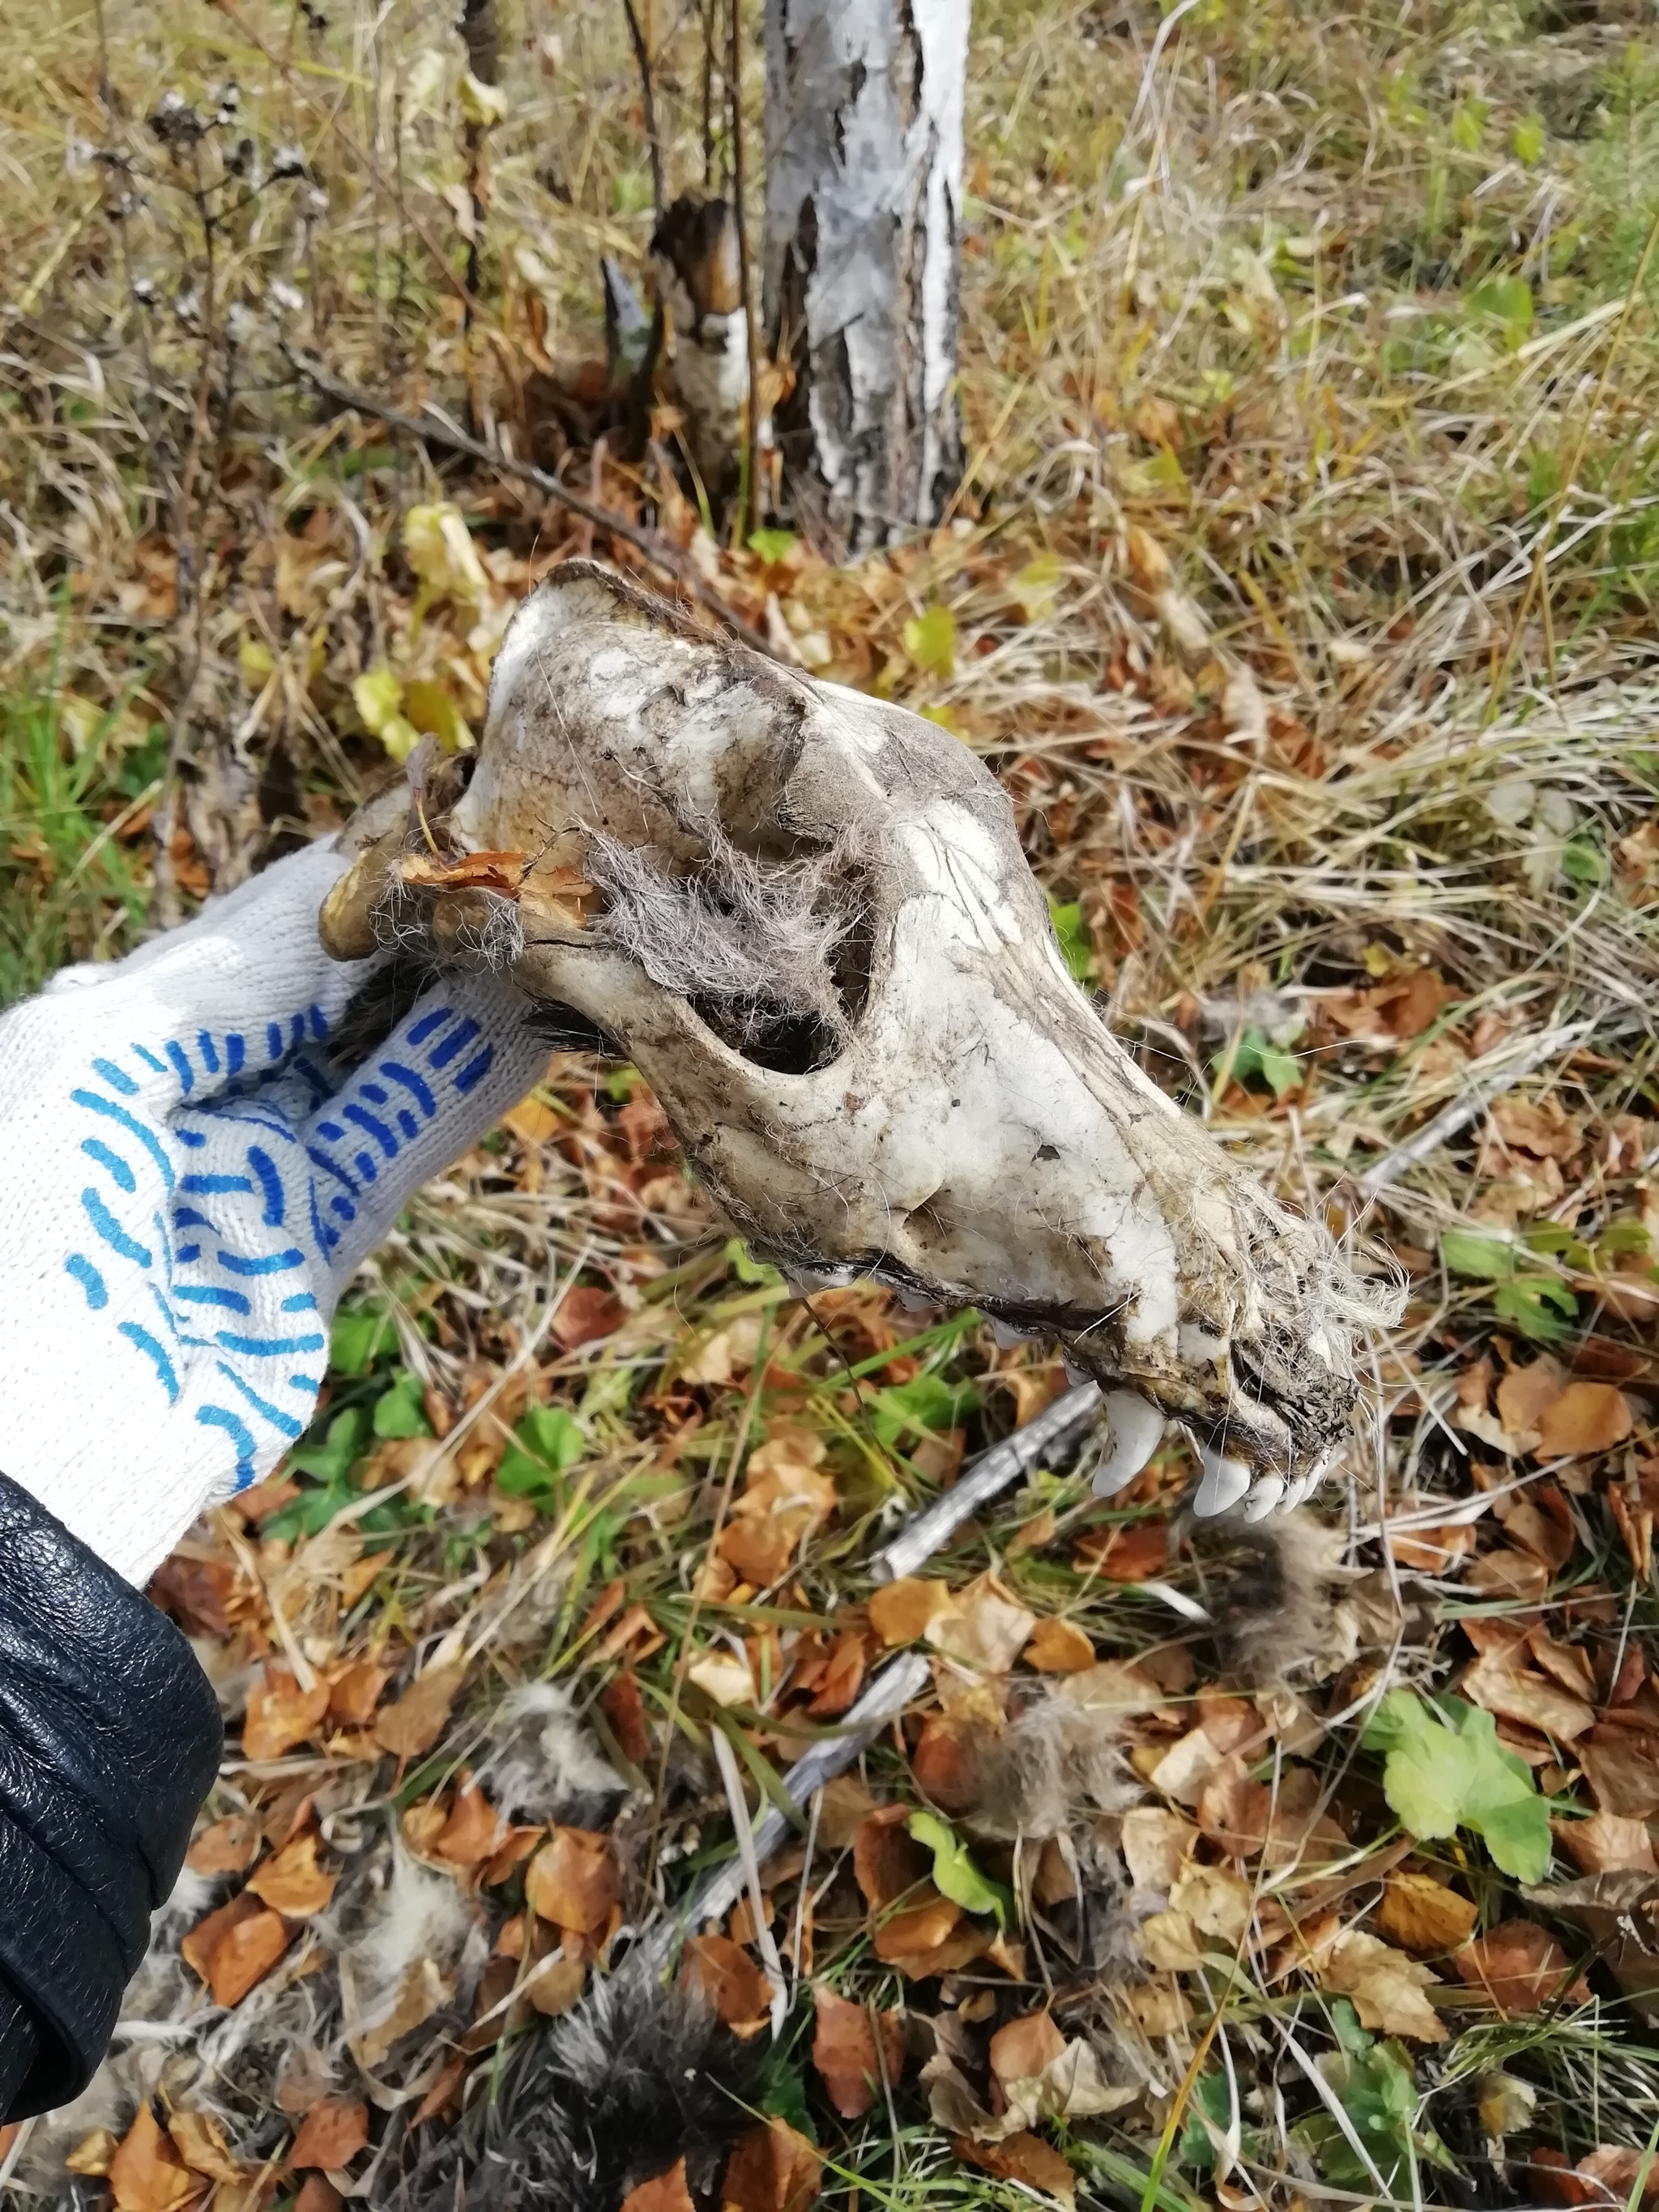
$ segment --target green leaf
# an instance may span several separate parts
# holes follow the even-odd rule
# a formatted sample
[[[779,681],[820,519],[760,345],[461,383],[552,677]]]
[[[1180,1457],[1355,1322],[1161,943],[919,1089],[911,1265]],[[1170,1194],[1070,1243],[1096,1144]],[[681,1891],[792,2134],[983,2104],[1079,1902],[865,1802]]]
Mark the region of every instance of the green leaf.
[[[1530,1340],[1544,1343],[1559,1342],[1571,1333],[1569,1325],[1577,1313],[1577,1297],[1570,1289],[1552,1277],[1521,1278],[1496,1286],[1492,1300],[1496,1316],[1516,1328]]]
[[[1490,277],[1472,289],[1465,301],[1472,317],[1500,325],[1504,341],[1511,351],[1518,349],[1528,335],[1534,319],[1534,302],[1530,285],[1523,276]]]
[[[1052,611],[1061,578],[1061,565],[1058,554],[1048,552],[1038,556],[1009,580],[1008,592],[1019,605],[1025,622],[1030,623],[1042,620]]]
[[[747,539],[747,547],[769,566],[782,564],[799,543],[795,533],[786,529],[762,528],[753,532]]]
[[[330,1423],[325,1439],[313,1444],[302,1443],[287,1455],[287,1469],[305,1473],[331,1486],[343,1481],[365,1448],[368,1432],[368,1417],[364,1408],[356,1406],[339,1413]]]
[[[949,609],[933,604],[919,617],[905,621],[902,637],[906,653],[918,670],[947,678],[953,673],[956,641],[956,623]]]
[[[611,187],[611,210],[617,215],[629,215],[641,212],[652,204],[653,192],[651,179],[643,171],[622,172],[612,178]]]
[[[1443,1232],[1441,1242],[1442,1258],[1452,1273],[1498,1281],[1509,1278],[1514,1272],[1514,1248],[1505,1241],[1454,1231]]]
[[[352,1377],[366,1375],[376,1358],[396,1346],[397,1332],[390,1315],[377,1307],[343,1307],[337,1314],[331,1330],[331,1365],[338,1372]]]
[[[1482,143],[1488,112],[1488,103],[1478,98],[1470,98],[1461,101],[1454,113],[1451,133],[1454,142],[1461,150],[1472,154],[1479,151]]]
[[[933,1881],[941,1895],[971,1914],[994,1914],[1000,1929],[1006,1929],[1012,1914],[1012,1900],[1008,1892],[987,1879],[975,1865],[966,1846],[945,1821],[928,1813],[920,1811],[910,1817],[906,1826],[911,1837],[934,1853]]]
[[[550,1495],[563,1473],[580,1458],[586,1447],[586,1438],[578,1423],[565,1407],[532,1406],[517,1426],[496,1474],[496,1485],[505,1494],[538,1498]]]
[[[1300,1085],[1302,1076],[1299,1063],[1292,1052],[1275,1043],[1259,1028],[1248,1028],[1243,1032],[1233,1057],[1231,1073],[1241,1083],[1258,1075],[1271,1086],[1279,1100]]]
[[[1049,899],[1051,918],[1061,951],[1073,977],[1080,983],[1086,983],[1096,975],[1097,964],[1091,935],[1084,920],[1079,902],[1061,904]]]
[[[401,1368],[396,1370],[392,1387],[375,1401],[372,1425],[375,1437],[384,1439],[404,1439],[432,1436],[434,1432],[423,1407],[423,1387],[419,1377]]]
[[[1364,1734],[1364,1748],[1385,1753],[1384,1794],[1390,1807],[1413,1836],[1423,1841],[1449,1838],[1461,1826],[1481,1835],[1496,1865],[1512,1878],[1532,1884],[1541,1881],[1550,1862],[1551,1843],[1547,1804],[1537,1793],[1526,1764],[1498,1744],[1493,1716],[1454,1698],[1443,1701],[1455,1724],[1449,1726],[1414,1692],[1398,1689],[1386,1695]]]
[[[979,1393],[969,1382],[950,1382],[935,1374],[923,1372],[905,1383],[885,1387],[876,1394],[872,1407],[872,1425],[877,1439],[885,1449],[893,1449],[903,1435],[949,1430],[980,1407]]]
[[[1512,138],[1512,149],[1517,161],[1526,167],[1534,166],[1543,155],[1546,143],[1545,126],[1541,116],[1534,111],[1522,118],[1516,125]]]

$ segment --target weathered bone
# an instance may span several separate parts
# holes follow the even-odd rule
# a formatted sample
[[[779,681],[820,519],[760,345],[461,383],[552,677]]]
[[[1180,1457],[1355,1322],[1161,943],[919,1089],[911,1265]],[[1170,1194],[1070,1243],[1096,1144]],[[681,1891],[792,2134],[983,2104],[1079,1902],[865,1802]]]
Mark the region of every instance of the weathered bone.
[[[1120,1488],[1150,1459],[1166,1416],[1191,1428],[1204,1469],[1195,1510],[1261,1513],[1301,1498],[1346,1440],[1356,1394],[1351,1334],[1383,1304],[1346,1271],[1322,1227],[1287,1215],[1154,1086],[1110,1036],[1066,969],[1001,787],[957,738],[900,708],[801,676],[694,630],[678,611],[588,563],[560,568],[516,614],[495,663],[485,736],[463,795],[428,778],[415,807],[382,800],[360,817],[362,854],[325,909],[324,941],[343,957],[416,935],[447,965],[501,964],[532,1000],[615,1042],[650,1082],[696,1170],[757,1250],[790,1273],[844,1281],[860,1275],[1060,1338],[1071,1363],[1106,1386],[1113,1432],[1101,1486]],[[445,854],[496,856],[447,870]]]

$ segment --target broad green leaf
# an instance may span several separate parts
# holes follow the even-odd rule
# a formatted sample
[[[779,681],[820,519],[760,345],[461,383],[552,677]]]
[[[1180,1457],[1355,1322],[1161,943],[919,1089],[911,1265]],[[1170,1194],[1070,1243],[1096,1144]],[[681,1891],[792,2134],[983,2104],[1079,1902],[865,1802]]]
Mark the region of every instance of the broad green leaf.
[[[1032,623],[1044,619],[1052,611],[1061,579],[1061,564],[1058,554],[1047,551],[1033,559],[1009,580],[1008,591],[1017,602],[1026,622]]]
[[[1514,1271],[1514,1249],[1505,1241],[1481,1237],[1462,1231],[1444,1231],[1441,1242],[1442,1258],[1452,1273],[1493,1280],[1506,1279]]]
[[[1050,915],[1060,948],[1073,979],[1085,984],[1095,975],[1097,963],[1091,935],[1085,921],[1079,902],[1059,903],[1050,899]]]
[[[1533,167],[1542,158],[1546,143],[1545,127],[1541,115],[1531,112],[1516,125],[1512,139],[1512,147],[1516,158],[1525,167]]]
[[[903,1435],[943,1431],[955,1426],[980,1407],[979,1395],[969,1382],[949,1382],[935,1374],[924,1373],[904,1383],[887,1387],[876,1393],[872,1409],[872,1425],[878,1440],[885,1448],[893,1449]]]
[[[935,604],[928,607],[921,617],[909,619],[903,624],[902,639],[905,651],[915,666],[925,672],[947,678],[953,673],[956,641],[956,623],[949,609]]]
[[[533,1497],[550,1492],[561,1475],[580,1457],[586,1443],[581,1429],[567,1408],[560,1407],[532,1407],[517,1426],[497,1472],[497,1487],[508,1495]]]
[[[1244,1030],[1233,1057],[1231,1073],[1242,1083],[1258,1074],[1271,1086],[1279,1100],[1300,1085],[1303,1073],[1295,1054],[1286,1048],[1275,1043],[1261,1030],[1254,1027]]]
[[[331,1486],[343,1481],[366,1446],[370,1425],[366,1410],[359,1407],[349,1408],[332,1418],[324,1439],[310,1445],[303,1443],[288,1454],[287,1468],[303,1472]]]
[[[1000,1929],[1008,1926],[1012,1901],[1008,1893],[981,1874],[964,1844],[946,1823],[933,1814],[920,1812],[911,1816],[907,1824],[908,1834],[934,1853],[933,1881],[941,1894],[966,1911],[977,1915],[994,1914]]]
[[[344,1307],[337,1313],[331,1335],[331,1364],[337,1372],[353,1377],[366,1375],[376,1358],[397,1346],[397,1331],[389,1314],[374,1306]]]
[[[796,533],[786,529],[763,528],[753,531],[747,541],[748,548],[769,566],[781,564],[795,549],[799,542]]]
[[[1449,1727],[1415,1693],[1400,1689],[1387,1694],[1364,1734],[1365,1748],[1385,1753],[1384,1791],[1389,1804],[1412,1835],[1425,1841],[1449,1838],[1462,1826],[1480,1834],[1499,1869],[1520,1881],[1538,1883],[1550,1865],[1551,1844],[1547,1803],[1537,1793],[1526,1764],[1499,1744],[1492,1716],[1455,1698],[1443,1701],[1455,1723]]]
[[[1559,1342],[1571,1333],[1570,1324],[1577,1313],[1577,1298],[1571,1290],[1553,1277],[1522,1278],[1496,1286],[1492,1297],[1493,1310],[1498,1318],[1513,1325],[1529,1339],[1543,1343]]]
[[[419,1377],[401,1368],[396,1371],[392,1385],[375,1403],[373,1419],[374,1434],[383,1439],[404,1439],[432,1436],[434,1432],[424,1409],[423,1388]]]
[[[1480,149],[1488,113],[1488,103],[1478,98],[1468,98],[1461,102],[1454,113],[1451,134],[1455,143],[1464,152],[1475,153]]]

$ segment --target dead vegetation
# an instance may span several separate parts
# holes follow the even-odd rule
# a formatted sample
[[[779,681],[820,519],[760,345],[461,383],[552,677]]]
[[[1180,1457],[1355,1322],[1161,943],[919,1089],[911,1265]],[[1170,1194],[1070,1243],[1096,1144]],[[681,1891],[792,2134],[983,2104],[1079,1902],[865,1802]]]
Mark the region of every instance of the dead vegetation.
[[[112,952],[353,805],[390,754],[477,732],[491,655],[517,599],[572,550],[696,586],[787,659],[920,707],[996,767],[1069,949],[1145,1066],[1291,1205],[1390,1242],[1413,1299],[1374,1359],[1375,1445],[1281,1532],[1195,1529],[1178,1443],[1108,1506],[1090,1501],[1089,1458],[1033,1474],[913,1579],[876,1587],[866,1566],[896,1519],[1061,1386],[1045,1352],[865,1288],[797,1296],[717,1227],[632,1072],[566,1054],[499,1132],[413,1205],[341,1316],[326,1411],[278,1478],[201,1526],[157,1583],[222,1691],[226,1767],[106,2071],[86,2101],[4,2150],[18,2199],[143,2211],[455,2201],[455,2185],[646,2212],[1067,2200],[1147,2207],[1631,2203],[1648,2187],[1658,1986],[1656,1319],[1656,502],[1650,245],[1659,191],[1651,27],[1615,8],[981,5],[971,64],[963,380],[969,471],[941,531],[844,568],[782,532],[715,532],[660,395],[641,460],[618,462],[598,263],[640,274],[652,226],[649,153],[624,12],[502,6],[499,97],[467,88],[447,11],[238,5],[25,15],[0,132],[8,178],[1,985],[16,996],[64,957]],[[733,1850],[727,1771],[787,1817],[788,1839],[687,1951],[680,2014],[643,2008],[624,1960]],[[671,190],[704,176],[701,16],[636,2]],[[927,1655],[926,1692],[808,1805],[780,1779],[902,1649]],[[529,482],[319,398],[305,363],[542,469],[629,527],[614,537]],[[706,2062],[665,2101],[669,2050]]]

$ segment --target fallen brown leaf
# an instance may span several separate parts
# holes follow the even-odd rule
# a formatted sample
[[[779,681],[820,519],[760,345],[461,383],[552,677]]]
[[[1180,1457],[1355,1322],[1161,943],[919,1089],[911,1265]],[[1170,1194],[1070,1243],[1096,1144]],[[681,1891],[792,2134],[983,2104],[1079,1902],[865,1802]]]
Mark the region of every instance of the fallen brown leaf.
[[[325,1909],[332,1899],[338,1877],[318,1864],[319,1838],[315,1829],[306,1829],[264,1864],[248,1881],[246,1890],[288,1918],[307,1917]]]
[[[549,1959],[535,1970],[525,1984],[525,1991],[532,2008],[544,2018],[557,2018],[572,2009],[579,2000],[586,1984],[587,1967],[582,1960],[561,1955]]]
[[[120,2139],[109,2129],[96,2129],[82,2138],[64,2160],[67,2171],[90,2178],[103,2178],[108,2174],[112,2160],[120,2147]],[[0,2130],[0,2160],[3,2158],[20,2130],[21,2123]]]
[[[625,1668],[607,1685],[599,1699],[600,1708],[624,1757],[636,1766],[641,1766],[649,1756],[650,1740],[646,1723],[644,1703],[637,1678],[630,1668]]]
[[[185,1859],[191,1870],[205,1875],[242,1873],[251,1866],[259,1850],[261,1838],[258,1820],[248,1815],[234,1815],[213,1823],[193,1839]]]
[[[1478,1917],[1475,1905],[1427,1875],[1398,1870],[1389,1876],[1375,1916],[1377,1927],[1389,1942],[1416,1955],[1429,1956],[1450,1952],[1470,1937]]]
[[[306,2114],[286,2162],[294,2169],[313,2167],[332,2172],[345,2168],[368,2142],[368,2109],[365,2102],[326,2100],[313,2106]]]
[[[1585,1875],[1630,1870],[1659,1874],[1652,1842],[1645,1822],[1599,1811],[1584,1819],[1555,1818],[1550,1823],[1556,1842],[1570,1855]]]
[[[877,2012],[872,2021],[871,2011],[818,1984],[813,1990],[816,2019],[812,2059],[836,2110],[845,2118],[854,2119],[871,2109],[884,2081],[890,2088],[900,2078],[903,2056],[902,2018],[896,2012]],[[878,2053],[876,2038],[878,2026],[882,2038]]]
[[[1053,1617],[1038,1621],[1023,1654],[1026,1663],[1038,1672],[1072,1674],[1089,1668],[1095,1663],[1094,1646],[1085,1632],[1074,1624]]]
[[[971,1717],[937,1713],[927,1716],[911,1757],[912,1773],[918,1787],[928,1800],[951,1812],[965,1810],[975,1802],[978,1794],[973,1747],[981,1731]]]
[[[526,1900],[535,1912],[562,1928],[590,1935],[604,1930],[620,1897],[620,1876],[609,1837],[594,1832],[556,1826],[531,1863],[526,1878]]]
[[[264,1681],[255,1684],[249,1692],[243,1731],[243,1754],[252,1761],[279,1759],[315,1734],[329,1707],[330,1690],[326,1682],[319,1682],[312,1691],[304,1691],[288,1668],[269,1664]]]
[[[992,2073],[1006,2089],[1011,2082],[1038,2075],[1065,2051],[1065,2039],[1046,2009],[1006,2023],[991,2039],[988,2057]]]
[[[331,1680],[329,1711],[332,1718],[349,1727],[364,1727],[372,1719],[392,1673],[389,1669],[365,1660],[348,1664]]]
[[[190,2171],[168,2135],[161,2128],[148,2101],[141,2103],[129,2130],[109,2161],[107,2178],[115,2212],[173,2212],[206,2188],[205,2179]]]
[[[671,2169],[639,2185],[624,2197],[619,2212],[697,2212],[687,2188],[685,2162],[683,2156]]]
[[[1428,1968],[1365,1932],[1350,1929],[1339,1938],[1325,1960],[1322,1978],[1327,1988],[1352,1997],[1362,2025],[1378,2033],[1426,2042],[1444,2041],[1448,2031],[1422,1992],[1438,1980]]]
[[[993,1574],[981,1576],[957,1595],[956,1614],[935,1620],[927,1630],[927,1640],[950,1658],[992,1675],[1005,1674],[1012,1668],[1035,1626],[1035,1616],[1012,1598]]]
[[[1537,1922],[1515,1918],[1464,1945],[1451,1961],[1466,1984],[1486,1994],[1507,2015],[1534,2012],[1567,1992],[1572,1966],[1561,1945]]]
[[[811,2144],[781,2118],[774,2118],[747,2130],[734,2146],[720,2189],[720,2212],[805,2212],[817,2202],[820,2191],[821,2161]]]
[[[691,1938],[684,1947],[682,1978],[689,1986],[700,1990],[725,2024],[740,2034],[756,2032],[769,2021],[772,1989],[760,1966],[743,1947],[725,1936],[706,1935]]]
[[[244,2168],[230,2150],[217,2121],[212,2116],[195,2112],[180,2110],[171,2112],[167,2132],[185,2163],[192,2172],[216,2181],[235,2185],[244,2179]]]
[[[859,1823],[853,1839],[854,1876],[866,1905],[879,1911],[895,1903],[923,1880],[931,1864],[930,1856],[909,1836],[906,1825],[911,1808],[901,1803],[870,1810]]]
[[[1608,1450],[1631,1436],[1633,1423],[1630,1403],[1612,1383],[1580,1380],[1571,1382],[1539,1416],[1537,1456],[1547,1458],[1589,1455]]]
[[[888,1648],[923,1640],[939,1622],[959,1611],[956,1598],[942,1581],[904,1577],[876,1590],[870,1600],[869,1618],[873,1631]]]
[[[1498,1413],[1506,1436],[1516,1441],[1534,1434],[1541,1414],[1560,1397],[1569,1380],[1565,1369],[1550,1355],[1544,1353],[1526,1366],[1511,1368],[1498,1382],[1495,1395]]]
[[[503,1823],[477,1784],[468,1781],[458,1793],[446,1824],[432,1845],[434,1856],[467,1867],[492,1857],[503,1838]]]
[[[280,1914],[262,1905],[246,1890],[201,1921],[181,1942],[180,1950],[187,1964],[208,1984],[215,2002],[228,2007],[235,2005],[258,1983],[283,1955],[289,1939]]]
[[[551,1331],[565,1351],[574,1350],[612,1336],[626,1317],[626,1308],[615,1294],[598,1286],[578,1285],[565,1292],[550,1324]]]
[[[394,1705],[378,1716],[374,1735],[381,1748],[401,1759],[417,1757],[432,1747],[441,1735],[464,1677],[465,1667],[458,1662],[430,1668]]]
[[[1575,1754],[1602,1811],[1642,1821],[1659,1814],[1659,1734],[1602,1723],[1575,1747]]]
[[[1123,1817],[1121,1846],[1133,1886],[1138,1889],[1168,1892],[1198,1839],[1198,1830],[1178,1814],[1162,1807],[1141,1806],[1131,1808]]]
[[[313,2171],[307,2172],[295,2199],[294,2212],[342,2212],[344,2200],[340,2192],[321,2171]],[[221,2212],[222,2199],[216,2199],[216,2212]]]
[[[970,2164],[1000,2179],[1012,2181],[1052,2197],[1068,2208],[1075,2203],[1075,2176],[1063,2154],[1035,2134],[1026,2130],[1000,2143],[977,2143],[968,2135],[951,2137],[952,2152],[960,2162]]]

